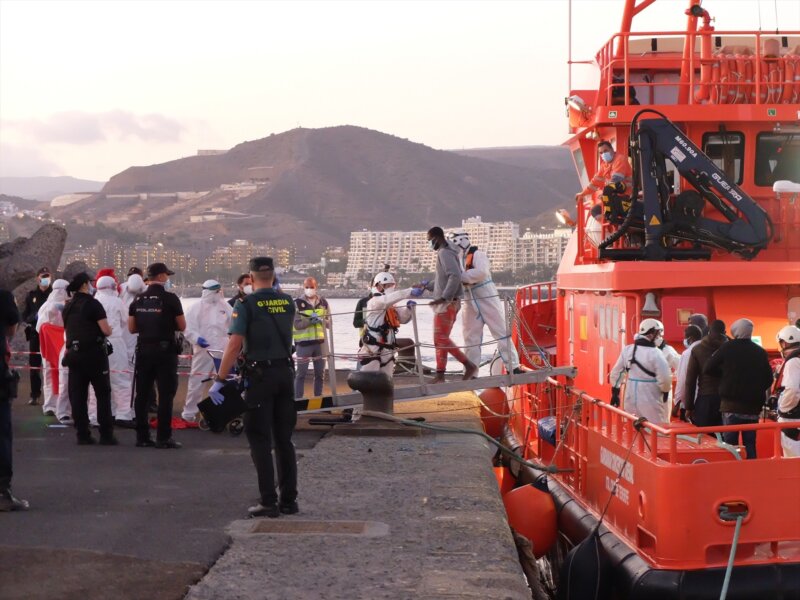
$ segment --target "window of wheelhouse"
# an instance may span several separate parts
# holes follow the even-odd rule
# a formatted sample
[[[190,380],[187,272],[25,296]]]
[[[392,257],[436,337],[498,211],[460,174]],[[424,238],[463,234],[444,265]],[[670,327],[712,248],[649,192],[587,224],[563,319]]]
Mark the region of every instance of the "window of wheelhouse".
[[[585,163],[583,157],[582,150],[578,148],[572,152],[573,158],[577,171],[581,186],[584,188],[588,185],[589,181],[588,177]]]
[[[758,186],[771,186],[777,181],[786,179],[800,184],[800,133],[794,132],[781,133],[765,132],[758,135],[756,147],[755,182]]]
[[[733,179],[737,185],[742,183],[742,179],[744,152],[744,137],[741,132],[708,132],[704,134],[702,139],[703,151],[712,161],[729,179]]]

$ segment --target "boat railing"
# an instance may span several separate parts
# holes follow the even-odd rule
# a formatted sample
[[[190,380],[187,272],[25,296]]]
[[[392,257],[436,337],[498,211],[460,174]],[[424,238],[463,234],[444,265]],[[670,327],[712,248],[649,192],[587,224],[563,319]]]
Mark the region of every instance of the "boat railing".
[[[595,103],[600,106],[648,104],[792,104],[800,101],[800,31],[782,31],[778,34],[759,31],[719,31],[711,30],[659,32],[617,32],[597,53],[595,60],[600,69],[599,93]],[[766,39],[777,40],[784,52],[776,56],[763,54],[763,43]],[[621,93],[620,87],[627,91],[632,86],[647,93],[646,97],[637,94],[636,101],[627,93]],[[685,54],[683,47],[688,35],[691,51]],[[574,64],[591,64],[586,61],[574,61]]]

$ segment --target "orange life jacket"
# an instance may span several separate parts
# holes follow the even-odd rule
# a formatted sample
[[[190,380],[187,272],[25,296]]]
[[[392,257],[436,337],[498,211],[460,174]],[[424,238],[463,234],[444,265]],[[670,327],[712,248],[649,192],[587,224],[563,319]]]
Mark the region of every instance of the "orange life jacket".
[[[394,307],[390,307],[386,310],[385,319],[385,323],[391,328],[396,330],[400,325],[399,317],[397,311]]]
[[[470,246],[466,253],[465,258],[465,270],[469,270],[469,269],[473,268],[474,258],[475,253],[479,247],[476,246]]]

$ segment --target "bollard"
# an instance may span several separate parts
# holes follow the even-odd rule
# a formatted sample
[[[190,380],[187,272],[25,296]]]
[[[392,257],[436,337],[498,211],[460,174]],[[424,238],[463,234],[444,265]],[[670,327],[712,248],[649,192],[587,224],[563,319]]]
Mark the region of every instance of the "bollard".
[[[361,393],[363,398],[363,406],[364,410],[381,412],[393,414],[393,410],[394,390],[393,381],[390,376],[383,372],[377,371],[369,372],[361,371],[350,372],[347,381],[350,388]]]

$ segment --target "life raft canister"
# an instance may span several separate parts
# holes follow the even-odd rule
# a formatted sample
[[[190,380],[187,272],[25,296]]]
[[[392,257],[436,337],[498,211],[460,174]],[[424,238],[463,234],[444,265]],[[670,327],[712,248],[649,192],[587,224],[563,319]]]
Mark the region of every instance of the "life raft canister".
[[[486,434],[494,438],[498,438],[503,434],[503,430],[507,420],[509,411],[506,394],[499,388],[487,388],[480,393],[479,397],[481,401],[480,412],[481,420]]]

